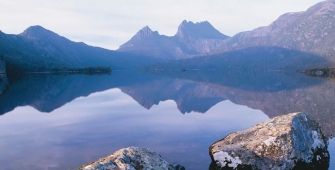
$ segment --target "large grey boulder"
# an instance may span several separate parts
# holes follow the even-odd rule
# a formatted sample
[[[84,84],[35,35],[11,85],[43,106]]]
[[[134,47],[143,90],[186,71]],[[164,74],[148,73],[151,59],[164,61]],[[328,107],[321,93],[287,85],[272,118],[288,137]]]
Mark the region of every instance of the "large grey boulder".
[[[186,170],[183,166],[176,164],[170,164],[166,161],[158,154],[155,152],[145,148],[133,147],[127,147],[129,148],[124,148],[117,151],[106,157],[102,158],[97,161],[84,165],[78,169],[82,170]]]
[[[320,170],[324,169],[328,169],[330,156],[327,148],[328,144],[328,138],[324,136],[318,123],[304,113],[290,113],[290,114],[279,116],[245,130],[229,134],[229,135],[210,146],[209,150],[212,161],[212,169],[260,169],[264,170],[271,169],[281,170],[292,169],[316,169]]]

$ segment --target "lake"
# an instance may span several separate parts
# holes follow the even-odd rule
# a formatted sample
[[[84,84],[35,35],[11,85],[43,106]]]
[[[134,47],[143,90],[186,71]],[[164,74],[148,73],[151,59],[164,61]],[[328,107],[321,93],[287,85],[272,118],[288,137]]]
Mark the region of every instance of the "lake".
[[[7,78],[2,75],[0,86],[0,169],[8,170],[13,169],[74,169],[82,165],[106,156],[119,149],[130,146],[147,147],[157,152],[170,163],[174,162],[185,166],[187,170],[199,170],[208,169],[211,162],[208,149],[211,144],[224,137],[230,133],[248,128],[276,116],[299,111],[307,113],[319,122],[326,135],[335,134],[335,80],[322,78],[308,77],[296,72],[275,72],[257,71],[253,72],[205,70],[201,71],[161,71],[148,72],[132,71],[115,71],[110,75],[97,75],[93,76],[75,75],[31,74],[8,84]],[[329,142],[329,150],[331,155],[335,155],[335,139]],[[330,169],[335,169],[335,158],[331,156]]]

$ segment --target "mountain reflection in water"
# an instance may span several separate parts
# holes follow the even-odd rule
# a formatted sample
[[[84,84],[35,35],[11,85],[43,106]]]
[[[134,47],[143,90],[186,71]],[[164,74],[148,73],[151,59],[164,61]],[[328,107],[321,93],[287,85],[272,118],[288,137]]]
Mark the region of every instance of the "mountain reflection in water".
[[[115,71],[109,76],[102,76],[35,74],[31,74],[12,84],[3,86],[0,81],[0,87],[6,87],[0,96],[0,115],[1,129],[9,129],[0,132],[0,148],[3,152],[0,156],[0,163],[8,165],[8,169],[15,169],[15,160],[18,165],[30,164],[19,159],[27,159],[23,154],[17,159],[19,153],[37,151],[30,159],[32,169],[45,169],[45,165],[51,169],[72,168],[104,156],[118,149],[132,145],[147,147],[159,152],[169,161],[183,164],[190,169],[204,169],[208,168],[210,161],[208,154],[209,145],[231,132],[244,129],[273,117],[293,112],[301,111],[309,114],[320,123],[326,135],[335,134],[335,105],[333,99],[335,92],[335,81],[327,79],[308,77],[299,73],[271,72],[263,72],[193,71],[164,71],[147,73],[136,71]],[[45,154],[50,157],[49,161],[40,162],[42,167],[37,166],[38,162]],[[47,112],[51,115],[42,114],[28,107],[18,106],[30,106],[41,112]],[[55,155],[47,154],[46,149]],[[198,114],[193,112],[198,112],[206,114]],[[53,135],[58,138],[53,139]]]

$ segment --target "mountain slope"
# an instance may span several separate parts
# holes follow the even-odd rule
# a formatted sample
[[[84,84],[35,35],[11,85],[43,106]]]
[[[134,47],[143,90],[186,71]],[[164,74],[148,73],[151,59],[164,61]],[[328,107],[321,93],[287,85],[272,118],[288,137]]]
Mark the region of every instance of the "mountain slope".
[[[195,55],[206,53],[211,51],[217,47],[224,40],[228,37],[217,30],[207,21],[196,23],[189,21],[184,20],[180,25],[177,32],[174,36],[168,37],[170,36],[160,35],[157,31],[153,31],[147,26],[142,29],[135,34],[129,41],[119,47],[118,51],[125,51],[137,54],[143,54],[156,57],[156,58],[173,59],[178,59],[189,58]]]
[[[309,8],[307,11],[294,13],[288,13],[281,16],[275,21],[268,26],[257,28],[251,31],[242,32],[228,39],[220,48],[216,53],[246,48],[249,47],[270,46],[281,47],[300,51],[311,52],[319,55],[326,56],[330,59],[335,60],[331,57],[335,50],[335,39],[333,38],[335,35],[335,0],[326,0],[328,1],[321,2]]]
[[[296,50],[291,50],[283,48],[277,47],[251,47],[243,49],[234,51],[223,52],[224,53],[186,59],[153,64],[142,69],[147,70],[181,70],[185,69],[188,70],[199,69],[203,70],[210,69],[230,71],[231,70],[239,70],[243,72],[248,72],[254,70],[262,71],[277,70],[303,70],[309,68],[315,68],[323,66],[331,66],[335,63],[326,59],[321,56],[305,52],[301,52]]]
[[[228,37],[222,34],[214,28],[207,22],[195,23],[184,21],[181,23],[175,36],[163,39],[157,34],[154,42],[148,38],[144,38],[134,44],[131,40],[121,46],[119,50],[152,55],[150,52],[155,51],[155,57],[161,57],[162,50],[167,50],[170,59],[181,59],[190,58],[196,56],[205,56],[250,48],[275,48],[279,47],[284,49],[310,53],[322,58],[331,62],[335,62],[335,57],[333,57],[335,52],[335,22],[335,0],[328,0],[319,3],[302,12],[288,13],[284,14],[268,26],[260,27],[253,30],[239,33],[232,37]],[[150,48],[146,48],[146,44],[155,44],[154,50],[150,50]],[[164,44],[166,39],[170,40],[168,45]]]
[[[124,51],[133,53],[138,54],[143,54],[155,57],[156,58],[172,59],[171,54],[178,55],[183,55],[183,53],[177,50],[178,46],[173,38],[162,35],[160,35],[156,30],[155,32],[151,30],[148,26],[146,26],[139,31],[126,43],[120,46],[121,47],[117,50],[120,51]]]
[[[151,57],[137,55],[114,51],[96,47],[93,47],[80,42],[73,42],[59,35],[40,26],[31,26],[22,33],[18,35],[8,35],[0,32],[0,55],[3,55],[6,62],[11,63],[28,70],[42,70],[46,68],[73,67],[104,66],[108,66],[114,69],[131,68],[135,68],[155,62],[160,61]]]

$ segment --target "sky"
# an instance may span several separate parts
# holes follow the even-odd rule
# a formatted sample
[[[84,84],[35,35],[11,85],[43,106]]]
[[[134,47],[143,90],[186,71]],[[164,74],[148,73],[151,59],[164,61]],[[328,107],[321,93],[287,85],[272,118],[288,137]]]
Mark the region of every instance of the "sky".
[[[251,30],[258,27],[268,25],[275,20],[281,15],[288,12],[294,12],[305,11],[311,6],[323,0],[219,0],[124,0],[19,0],[0,0],[0,30],[5,33],[10,34],[19,34],[31,25],[39,25],[71,40],[105,48],[115,50],[121,45],[130,39],[138,31],[145,26],[149,26],[153,31],[157,31],[161,34],[171,36],[175,34],[180,23],[184,20],[198,22],[207,20],[218,30],[225,35],[232,36],[239,32]]]

